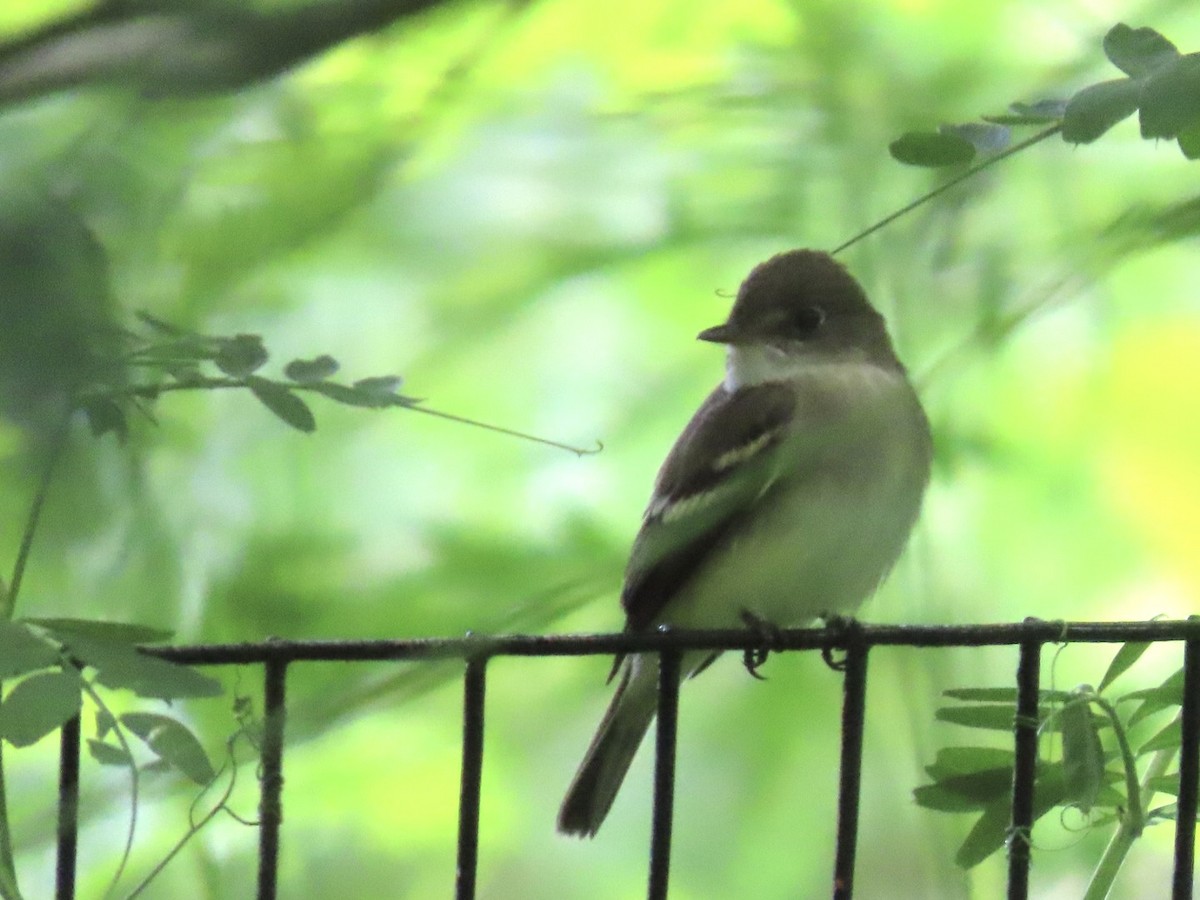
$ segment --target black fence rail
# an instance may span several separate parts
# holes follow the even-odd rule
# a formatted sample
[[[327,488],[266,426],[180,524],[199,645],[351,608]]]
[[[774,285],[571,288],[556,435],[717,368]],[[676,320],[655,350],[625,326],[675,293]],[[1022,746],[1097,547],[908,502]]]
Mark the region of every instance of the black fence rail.
[[[1197,797],[1200,786],[1200,620],[1102,623],[1029,620],[1013,624],[954,626],[871,626],[849,621],[823,628],[784,630],[767,636],[754,630],[666,631],[649,634],[467,636],[459,639],[340,641],[294,641],[145,648],[148,653],[181,663],[206,666],[261,664],[264,668],[264,734],[261,765],[260,826],[257,895],[261,900],[276,898],[284,781],[283,774],[287,671],[290,665],[314,661],[461,660],[465,662],[461,783],[455,897],[466,900],[475,896],[480,825],[480,789],[483,758],[487,665],[492,658],[506,656],[570,656],[652,651],[661,657],[648,894],[651,900],[668,897],[680,656],[688,649],[760,652],[766,639],[771,652],[814,650],[844,654],[836,666],[844,672],[837,835],[830,896],[843,900],[853,896],[869,652],[875,646],[944,647],[1017,646],[1015,740],[1007,897],[1016,900],[1028,897],[1031,854],[1029,836],[1033,823],[1041,651],[1047,643],[1182,642],[1184,681],[1172,898],[1192,898]],[[61,900],[74,898],[80,737],[78,717],[62,728],[56,896]]]

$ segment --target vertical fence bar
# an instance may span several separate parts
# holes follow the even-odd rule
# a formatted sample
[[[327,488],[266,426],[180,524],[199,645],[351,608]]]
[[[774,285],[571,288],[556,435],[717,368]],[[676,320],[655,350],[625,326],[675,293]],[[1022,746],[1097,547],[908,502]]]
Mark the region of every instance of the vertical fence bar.
[[[678,650],[664,648],[660,654],[654,788],[648,893],[649,900],[666,900],[668,889],[673,821],[673,804],[681,656]]]
[[[477,875],[479,826],[484,735],[484,717],[487,658],[468,659],[464,679],[463,737],[456,878],[456,900],[471,900],[475,897]]]
[[[1017,672],[1017,700],[1014,724],[1015,754],[1010,827],[1008,841],[1008,900],[1024,900],[1028,897],[1035,782],[1036,774],[1039,701],[1041,641],[1036,639],[1025,639],[1019,646],[1019,660]]]
[[[861,782],[862,751],[865,726],[865,702],[867,681],[868,645],[862,640],[861,633],[852,624],[848,637],[847,655],[845,663],[841,732],[842,741],[840,763],[836,857],[832,892],[835,900],[850,900],[853,894],[853,882],[857,845]]]
[[[60,736],[60,760],[57,835],[56,887],[55,894],[56,900],[72,900],[75,895],[76,861],[77,849],[80,748],[80,717],[78,713],[62,726]]]
[[[282,764],[286,716],[286,684],[287,662],[270,658],[265,664],[264,679],[264,729],[261,762],[261,778],[258,886],[257,897],[261,900],[273,900],[277,895],[280,829],[282,820],[282,793],[283,783]]]
[[[1176,900],[1189,900],[1193,895],[1193,881],[1198,788],[1200,790],[1200,640],[1194,638],[1186,641],[1184,657],[1184,683],[1180,718],[1181,734],[1179,769],[1179,790],[1176,813],[1175,860],[1172,897]]]

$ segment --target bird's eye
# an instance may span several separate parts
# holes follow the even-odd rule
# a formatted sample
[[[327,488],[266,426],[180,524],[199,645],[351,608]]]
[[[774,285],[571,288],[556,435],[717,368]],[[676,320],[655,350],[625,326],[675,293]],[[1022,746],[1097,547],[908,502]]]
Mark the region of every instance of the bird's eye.
[[[797,309],[791,313],[789,322],[793,335],[799,339],[807,339],[813,336],[825,322],[826,316],[825,312],[820,306],[805,306]]]

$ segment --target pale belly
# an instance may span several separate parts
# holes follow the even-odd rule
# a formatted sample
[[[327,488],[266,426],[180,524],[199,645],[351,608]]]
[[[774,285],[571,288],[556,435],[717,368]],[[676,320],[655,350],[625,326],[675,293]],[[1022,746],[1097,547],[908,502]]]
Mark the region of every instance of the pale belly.
[[[742,627],[744,611],[779,627],[798,627],[825,613],[850,615],[873,593],[902,550],[918,512],[929,463],[921,452],[898,453],[895,445],[880,454],[868,477],[836,477],[806,479],[798,489],[783,492],[778,501],[763,508],[754,518],[755,527],[715,552],[711,560],[665,609],[656,622],[688,628]]]

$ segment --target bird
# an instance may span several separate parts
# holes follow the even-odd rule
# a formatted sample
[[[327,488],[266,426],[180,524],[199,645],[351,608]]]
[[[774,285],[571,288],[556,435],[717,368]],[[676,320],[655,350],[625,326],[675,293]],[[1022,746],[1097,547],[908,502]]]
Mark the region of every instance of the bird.
[[[628,559],[621,595],[627,634],[669,627],[687,629],[739,628],[750,622],[768,628],[800,627],[822,617],[850,615],[876,590],[899,556],[918,517],[931,469],[932,439],[927,416],[888,335],[884,320],[854,277],[825,251],[800,249],[783,252],[754,267],[740,287],[726,322],[700,332],[698,340],[726,345],[725,375],[688,422],[661,466]],[[657,653],[618,655],[609,681],[618,678],[615,692],[558,811],[557,829],[568,836],[593,837],[602,825],[657,710]],[[698,675],[719,653],[688,650],[681,659],[681,676]]]

